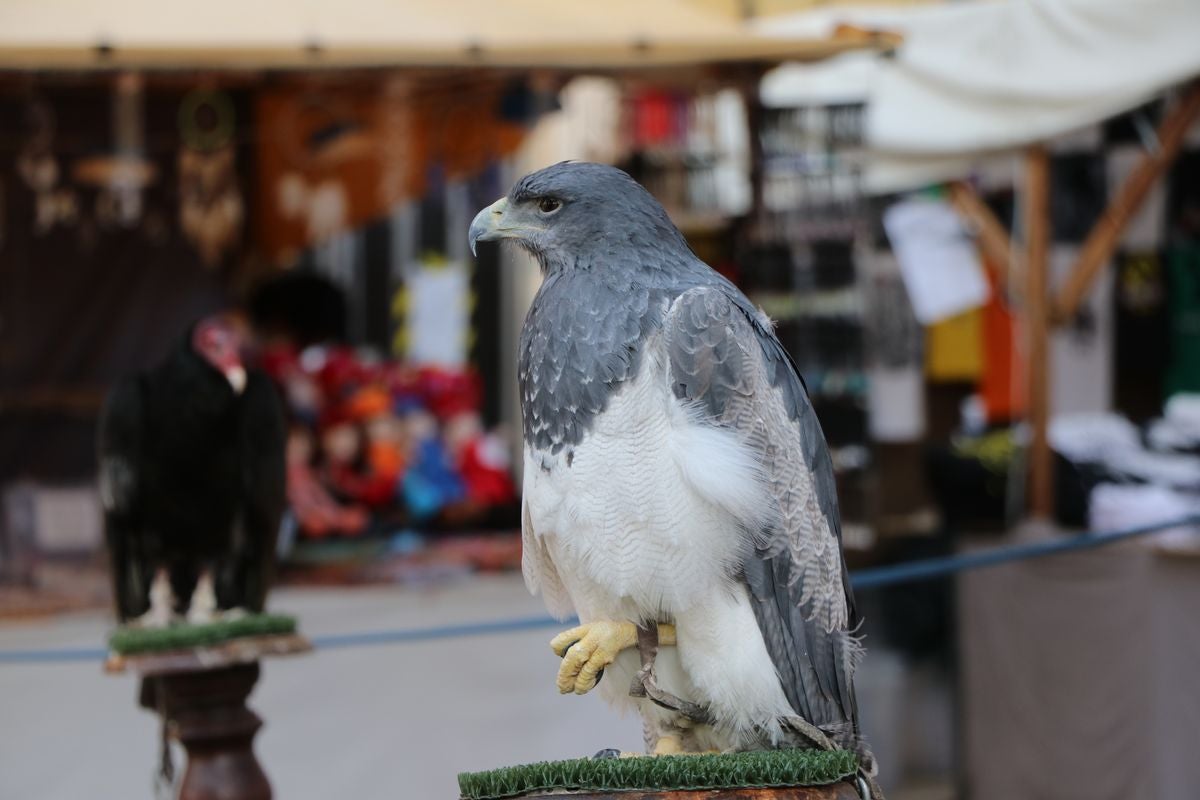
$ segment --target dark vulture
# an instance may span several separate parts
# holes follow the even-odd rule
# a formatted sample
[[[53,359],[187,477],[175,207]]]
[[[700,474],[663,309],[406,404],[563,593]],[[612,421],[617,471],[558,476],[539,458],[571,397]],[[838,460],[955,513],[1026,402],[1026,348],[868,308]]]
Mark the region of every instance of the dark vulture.
[[[254,613],[263,609],[285,497],[285,426],[278,393],[264,373],[244,368],[241,355],[242,338],[235,327],[222,317],[209,317],[195,324],[160,366],[120,381],[109,394],[101,416],[99,438],[99,479],[118,618],[163,626],[180,614],[195,622],[209,621],[218,612],[237,608]]]

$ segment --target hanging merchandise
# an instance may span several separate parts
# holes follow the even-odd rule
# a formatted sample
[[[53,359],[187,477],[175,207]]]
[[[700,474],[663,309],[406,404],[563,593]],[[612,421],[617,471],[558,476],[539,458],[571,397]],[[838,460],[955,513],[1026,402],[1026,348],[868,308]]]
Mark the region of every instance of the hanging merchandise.
[[[778,109],[765,111],[759,134],[763,151],[762,208],[758,223],[766,236],[807,241],[818,239],[854,238],[864,225],[866,208],[862,195],[861,160],[855,145],[861,144],[862,105],[851,104]]]
[[[660,89],[642,89],[628,94],[625,102],[624,127],[625,148],[630,154],[622,166],[661,202],[684,232],[718,227],[724,218],[746,213],[752,205],[752,191],[748,177],[749,143],[744,102],[738,92],[732,90],[683,92]]]
[[[980,380],[979,391],[987,422],[994,425],[1006,423],[1022,416],[1025,408],[1024,369],[1016,342],[1019,328],[1016,319],[1008,307],[996,284],[993,270],[987,270],[992,287],[991,297],[982,310],[983,370]]]
[[[72,172],[76,182],[97,188],[93,217],[101,228],[119,228],[132,229],[141,223],[144,213],[144,193],[158,178],[158,167],[145,156],[144,99],[144,79],[138,73],[125,73],[118,76],[112,105],[113,142],[109,151],[101,155],[82,159],[74,164]]]
[[[401,317],[397,335],[397,353],[413,363],[457,367],[465,365],[471,344],[470,317],[475,300],[470,289],[470,270],[464,263],[450,263],[438,255],[428,255],[410,270],[406,284],[397,294],[395,302]]]
[[[334,178],[311,184],[298,172],[289,172],[280,176],[276,189],[278,208],[284,219],[302,222],[305,236],[311,242],[322,244],[348,228],[348,198],[343,184]]]
[[[1096,153],[1070,153],[1052,156],[1050,163],[1050,190],[1049,205],[1051,228],[1055,242],[1077,244],[1083,242],[1104,211],[1107,201],[1108,176],[1104,157]]]
[[[211,268],[236,246],[239,240],[245,215],[244,206],[236,175],[235,148],[236,115],[232,99],[223,92],[197,89],[183,98],[177,115],[181,145],[177,158],[179,177],[179,224],[186,238],[195,245],[204,264]]]
[[[1175,245],[1169,252],[1170,291],[1168,297],[1170,312],[1170,359],[1165,382],[1165,393],[1168,398],[1177,393],[1200,393],[1200,242]]]
[[[1090,292],[1083,298],[1072,318],[1052,331],[1050,345],[1052,414],[1111,411],[1113,406],[1113,358],[1114,318],[1112,303],[1114,276],[1112,269],[1103,269]],[[1077,261],[1078,248],[1068,245],[1055,245],[1050,252],[1050,269],[1052,286],[1061,286]]]
[[[976,381],[983,375],[983,350],[982,329],[983,313],[978,309],[974,309],[943,320],[926,328],[926,373],[929,380],[943,382]]]
[[[956,212],[942,199],[924,197],[904,200],[891,206],[885,211],[883,219],[888,238],[898,260],[916,317],[923,324],[929,325],[980,307],[988,300],[991,293],[975,247]]]
[[[43,236],[59,225],[74,225],[79,217],[78,197],[73,189],[58,186],[62,172],[53,151],[55,132],[55,116],[50,104],[40,99],[33,99],[25,110],[26,137],[17,155],[16,171],[25,185],[35,196],[33,225],[35,234]]]
[[[1180,155],[1169,173],[1169,186],[1166,216],[1166,224],[1173,238],[1180,240],[1200,240],[1200,149],[1194,149]]]
[[[861,106],[816,105],[808,107],[764,110],[753,132],[761,152],[761,200],[739,232],[737,263],[741,289],[779,319],[778,335],[803,374],[832,450],[841,493],[854,499],[847,504],[862,514],[868,505],[860,496],[865,490],[864,475],[871,457],[862,446],[870,438],[871,407],[887,406],[877,428],[891,440],[908,439],[921,427],[921,399],[910,374],[897,375],[893,356],[904,362],[912,353],[889,353],[879,362],[871,351],[887,326],[905,323],[897,317],[873,320],[882,324],[869,331],[867,318],[871,313],[868,285],[873,279],[875,252],[866,244],[868,206],[861,193],[858,158],[853,147],[835,147],[857,137]],[[905,393],[890,404],[878,390],[896,386]]]
[[[505,525],[512,524],[516,492],[508,473],[511,459],[507,442],[494,431],[487,431],[481,420],[482,383],[471,370],[413,366],[405,362],[384,360],[343,346],[312,346],[301,351],[278,344],[264,353],[263,366],[280,386],[293,420],[288,449],[288,494],[302,538],[316,538],[389,532],[398,526],[468,524],[499,516]]]
[[[261,128],[255,160],[258,168],[260,235],[271,258],[281,264],[293,263],[304,250],[329,241],[386,213],[387,204],[380,200],[381,180],[399,192],[406,182],[386,167],[384,157],[399,145],[384,146],[384,133],[405,140],[403,133],[395,131],[392,118],[382,119],[381,97],[387,94],[372,82],[343,85],[301,82],[259,92],[255,112]]]
[[[1120,236],[1124,246],[1141,250],[1155,249],[1162,246],[1165,232],[1167,215],[1168,179],[1154,181],[1144,199]],[[1110,197],[1116,193],[1142,161],[1144,149],[1137,145],[1124,145],[1111,148],[1107,154],[1108,189]]]
[[[1115,318],[1115,407],[1135,421],[1141,421],[1157,416],[1162,409],[1164,373],[1167,369],[1170,346],[1170,322],[1167,307],[1167,277],[1160,251],[1122,251],[1115,257],[1116,271],[1114,292]]]
[[[867,352],[870,365],[868,375],[868,416],[871,439],[880,442],[907,442],[920,440],[925,432],[925,411],[923,377],[921,367],[922,331],[912,312],[894,255],[888,251],[864,247],[859,261],[863,264],[868,307],[867,318]]]
[[[288,265],[311,246],[389,215],[395,207],[426,193],[426,164],[444,163],[448,179],[471,175],[515,150],[525,135],[526,117],[518,123],[500,118],[511,111],[500,102],[511,82],[497,76],[450,74],[420,78],[307,76],[283,80],[256,94],[255,115],[261,129],[256,144],[258,235],[270,260]]]
[[[321,538],[332,535],[353,536],[365,531],[370,521],[367,509],[357,505],[343,505],[336,501],[321,481],[313,465],[314,453],[313,437],[307,429],[297,426],[289,433],[287,449],[287,495],[289,507],[297,522],[302,533],[310,538]]]

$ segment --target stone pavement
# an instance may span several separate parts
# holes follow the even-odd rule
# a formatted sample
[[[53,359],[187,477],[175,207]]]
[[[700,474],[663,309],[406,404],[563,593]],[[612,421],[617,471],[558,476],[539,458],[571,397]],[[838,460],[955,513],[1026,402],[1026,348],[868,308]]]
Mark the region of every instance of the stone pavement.
[[[612,713],[596,696],[558,696],[553,684],[558,662],[547,645],[557,628],[549,628],[419,642],[328,649],[305,656],[268,660],[250,704],[267,722],[255,741],[257,752],[280,800],[449,800],[457,797],[456,773],[516,763],[589,755],[602,748],[641,749],[641,723]],[[82,800],[86,798],[151,799],[159,745],[156,717],[137,708],[135,677],[103,675],[99,661],[46,664],[0,663],[0,797],[4,800]],[[472,577],[436,587],[282,588],[272,593],[271,609],[298,615],[302,632],[310,636],[444,625],[544,615],[540,599],[528,596],[518,575]],[[912,730],[897,724],[898,703],[908,694],[900,666],[891,654],[873,648],[858,676],[860,706],[876,718],[864,720],[886,778],[900,776],[896,757]],[[0,650],[102,646],[112,623],[106,612],[69,613],[32,622],[0,622]],[[943,798],[950,796],[943,780],[932,791],[888,792],[891,797]]]
[[[340,797],[419,800],[457,797],[456,772],[515,763],[590,754],[603,747],[639,748],[641,728],[635,719],[615,717],[596,697],[559,696],[553,687],[557,661],[547,644],[556,631],[548,629],[425,642],[333,649],[306,656],[268,661],[250,704],[267,722],[255,741],[259,756],[281,800],[314,800]],[[136,681],[132,676],[104,676],[98,663],[77,662],[51,665],[0,664],[0,798],[7,800],[80,800],[84,798],[150,798],[158,749],[158,728],[152,715],[135,707]],[[272,609],[298,615],[303,633],[314,635],[448,624],[544,614],[540,600],[528,596],[517,576],[474,578],[436,588],[278,589],[272,596]],[[0,624],[0,649],[101,646],[111,623],[104,613],[65,615],[31,624]]]

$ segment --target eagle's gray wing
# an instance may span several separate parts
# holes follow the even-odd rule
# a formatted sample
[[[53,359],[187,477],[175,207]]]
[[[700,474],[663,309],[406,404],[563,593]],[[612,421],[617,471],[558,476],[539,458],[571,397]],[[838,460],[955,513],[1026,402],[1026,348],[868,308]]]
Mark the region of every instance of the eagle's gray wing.
[[[855,612],[841,549],[836,490],[830,455],[812,406],[793,362],[776,338],[767,319],[730,283],[689,288],[674,301],[664,321],[674,395],[698,408],[713,424],[732,429],[760,460],[780,513],[777,527],[761,533],[759,544],[743,565],[744,578],[752,596],[758,624],[791,705],[800,716],[825,731],[840,746],[859,749],[852,675],[861,650],[850,630]]]

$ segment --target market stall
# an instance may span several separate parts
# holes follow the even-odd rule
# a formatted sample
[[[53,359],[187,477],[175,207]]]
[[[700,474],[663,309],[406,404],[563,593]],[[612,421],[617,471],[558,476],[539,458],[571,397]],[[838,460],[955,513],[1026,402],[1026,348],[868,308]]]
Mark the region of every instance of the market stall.
[[[1192,3],[996,3],[846,13],[842,19],[899,30],[905,41],[889,59],[850,55],[824,65],[778,69],[764,80],[763,100],[778,107],[843,103],[862,108],[861,160],[864,192],[876,199],[886,235],[882,245],[922,326],[923,359],[907,371],[920,376],[916,407],[906,438],[932,446],[925,466],[930,490],[956,551],[971,551],[985,540],[1071,542],[1084,531],[1114,530],[1193,513],[1200,472],[1191,424],[1196,385],[1189,369],[1196,228],[1193,180],[1200,106],[1200,62],[1188,40],[1200,24]],[[1190,692],[1175,670],[1189,654],[1195,626],[1172,623],[1169,607],[1184,607],[1194,570],[1195,532],[1189,529],[1085,557],[1062,557],[963,576],[954,584],[963,748],[962,780],[972,796],[997,797],[1061,792],[1060,779],[1085,794],[1185,797],[1188,769],[1173,749],[1190,710],[1156,704]],[[792,34],[828,29],[835,12],[820,20],[766,21],[763,27]],[[894,393],[880,411],[893,415],[906,409]],[[908,615],[909,634],[930,614]],[[952,385],[959,394],[948,407],[940,399]],[[1137,693],[1139,684],[1154,685],[1153,697]]]
[[[157,361],[191,318],[234,304],[242,305],[264,344],[263,359],[286,395],[292,426],[292,523],[297,540],[374,539],[357,554],[366,562],[380,555],[377,537],[396,540],[400,553],[427,547],[426,531],[515,527],[503,344],[512,295],[497,264],[467,258],[462,232],[472,212],[503,191],[509,160],[568,77],[583,72],[610,74],[642,94],[645,120],[664,119],[661,103],[675,104],[677,87],[700,80],[705,98],[731,85],[734,103],[765,66],[785,57],[811,59],[875,44],[870,37],[763,37],[732,12],[679,1],[646,7],[632,2],[570,8],[533,0],[515,7],[462,0],[432,8],[420,3],[193,5],[175,10],[135,0],[101,10],[88,3],[14,4],[0,10],[0,113],[9,120],[0,172],[4,201],[2,295],[10,348],[0,400],[7,412],[0,428],[6,495],[6,567],[25,575],[39,556],[83,556],[99,547],[99,526],[75,524],[97,505],[90,481],[96,410],[114,377]],[[640,152],[656,151],[670,165],[656,185],[665,190],[689,152],[652,121],[643,126]],[[692,196],[676,206],[702,231],[726,220],[752,200],[745,176],[737,209]],[[469,563],[508,564],[513,555],[490,551],[466,556]],[[717,169],[745,173],[749,161],[722,161]]]

